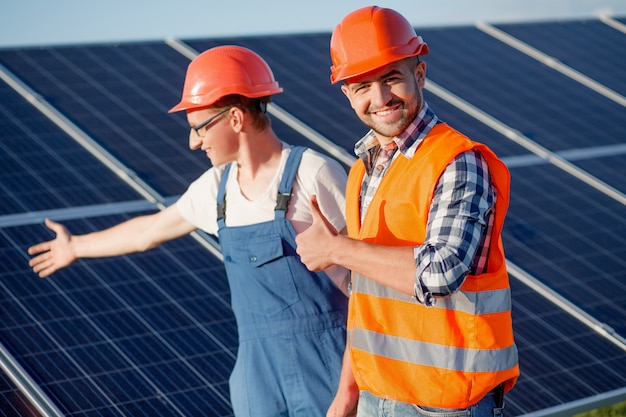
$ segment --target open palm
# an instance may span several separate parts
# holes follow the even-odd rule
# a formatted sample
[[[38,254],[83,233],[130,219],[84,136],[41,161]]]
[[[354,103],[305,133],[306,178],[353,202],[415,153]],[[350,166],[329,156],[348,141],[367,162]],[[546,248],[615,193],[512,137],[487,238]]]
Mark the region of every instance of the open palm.
[[[56,234],[56,238],[52,240],[44,242],[31,246],[28,250],[29,255],[36,255],[29,262],[30,267],[38,274],[40,278],[45,278],[60,269],[67,266],[76,260],[76,256],[71,245],[72,236],[66,228],[67,227],[46,218],[45,225]]]

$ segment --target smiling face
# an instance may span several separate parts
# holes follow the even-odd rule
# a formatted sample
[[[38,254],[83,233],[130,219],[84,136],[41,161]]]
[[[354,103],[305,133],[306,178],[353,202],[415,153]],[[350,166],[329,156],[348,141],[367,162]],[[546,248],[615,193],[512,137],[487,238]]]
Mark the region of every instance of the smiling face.
[[[422,107],[423,103],[422,89],[424,85],[426,66],[424,62],[418,62],[417,58],[413,57],[394,62],[364,74],[348,79],[341,89],[349,100],[352,107],[361,121],[375,132],[379,141],[383,144],[387,143],[404,131],[414,119]]]

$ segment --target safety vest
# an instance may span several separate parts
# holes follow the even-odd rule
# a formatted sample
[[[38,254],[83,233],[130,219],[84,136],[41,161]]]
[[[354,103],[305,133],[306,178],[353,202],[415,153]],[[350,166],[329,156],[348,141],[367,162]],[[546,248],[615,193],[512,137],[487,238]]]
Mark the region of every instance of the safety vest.
[[[424,242],[429,211],[436,185],[446,166],[460,153],[473,149],[478,150],[487,161],[496,193],[494,220],[486,273],[467,277],[459,291],[448,297],[438,297],[434,307],[426,307],[408,296],[358,274],[354,274],[349,308],[348,327],[352,368],[359,388],[381,397],[424,406],[444,408],[466,408],[476,403],[503,381],[507,392],[511,389],[519,374],[517,353],[512,330],[510,289],[501,238],[501,233],[509,201],[509,171],[490,149],[465,137],[443,122],[434,127],[420,145],[411,160],[399,154],[388,169],[370,205],[361,226],[359,198],[365,167],[360,159],[351,167],[346,190],[346,210],[348,233],[351,238],[388,246],[416,246]]]

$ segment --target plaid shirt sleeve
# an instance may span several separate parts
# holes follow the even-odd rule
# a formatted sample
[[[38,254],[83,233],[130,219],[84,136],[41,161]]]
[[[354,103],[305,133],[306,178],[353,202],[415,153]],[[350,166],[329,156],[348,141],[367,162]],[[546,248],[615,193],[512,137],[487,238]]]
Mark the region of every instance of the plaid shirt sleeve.
[[[489,238],[493,220],[491,215],[495,200],[495,191],[491,183],[487,163],[478,151],[469,151],[459,155],[447,166],[436,187],[432,204],[430,209],[425,243],[414,248],[414,253],[417,270],[414,291],[414,296],[417,301],[428,306],[434,305],[437,297],[444,297],[457,291],[463,283],[468,273],[476,274],[484,271],[486,267],[486,256],[489,243]]]

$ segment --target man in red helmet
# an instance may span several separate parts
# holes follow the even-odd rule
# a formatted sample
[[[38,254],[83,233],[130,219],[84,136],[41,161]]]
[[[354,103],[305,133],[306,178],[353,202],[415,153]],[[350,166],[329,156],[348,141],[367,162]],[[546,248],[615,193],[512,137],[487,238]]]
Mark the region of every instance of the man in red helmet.
[[[310,197],[317,194],[321,210],[335,229],[344,229],[344,192],[346,173],[339,163],[310,149],[291,146],[279,140],[273,131],[265,111],[272,95],[282,92],[266,62],[254,52],[238,46],[221,46],[206,51],[193,60],[188,67],[181,101],[170,112],[186,110],[190,126],[189,147],[204,151],[214,165],[194,182],[175,204],[155,214],[137,217],[108,229],[75,237],[61,224],[46,219],[46,225],[56,233],[56,239],[29,247],[32,269],[43,278],[81,258],[115,256],[146,250],[199,229],[218,236],[230,285],[232,306],[238,325],[239,345],[236,363],[230,379],[231,404],[237,417],[320,416],[328,409],[339,381],[346,331],[348,270],[337,266],[314,274],[301,263],[295,251],[295,235],[310,226],[313,218],[309,206]]]
[[[512,388],[519,374],[517,352],[512,331],[510,290],[501,238],[501,232],[509,201],[509,174],[505,165],[485,145],[472,141],[439,119],[423,98],[426,65],[419,57],[428,53],[428,47],[403,16],[391,9],[368,7],[349,13],[335,29],[330,42],[332,83],[343,81],[341,88],[358,117],[371,129],[354,147],[359,157],[349,173],[346,191],[346,217],[348,236],[339,234],[324,218],[314,197],[310,206],[315,218],[311,227],[295,239],[303,262],[313,271],[339,264],[353,270],[348,322],[348,344],[339,388],[328,417],[353,415],[358,400],[357,416],[501,416],[504,408],[504,393]]]

